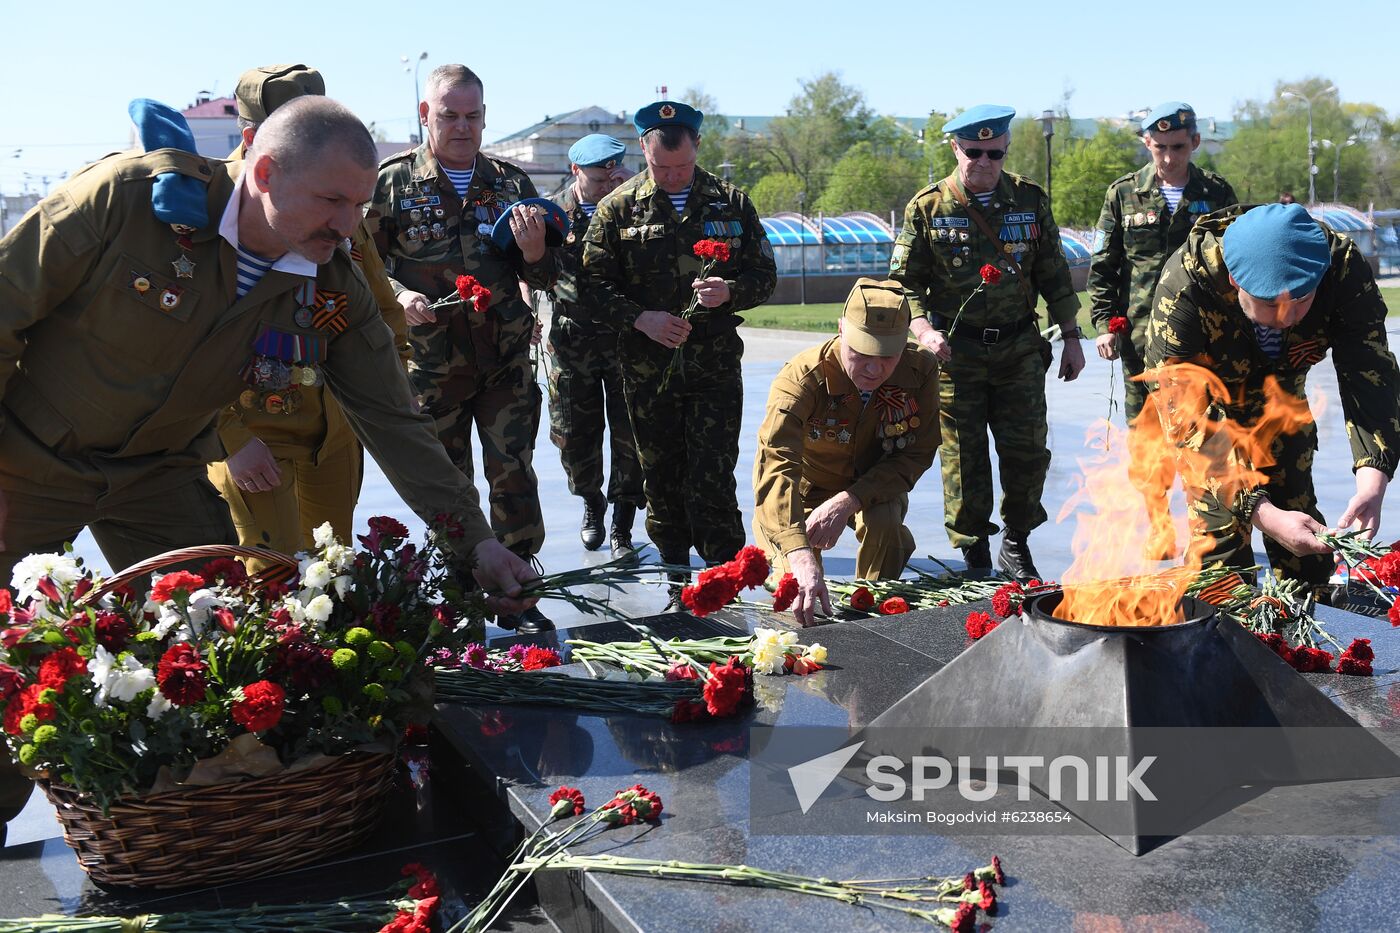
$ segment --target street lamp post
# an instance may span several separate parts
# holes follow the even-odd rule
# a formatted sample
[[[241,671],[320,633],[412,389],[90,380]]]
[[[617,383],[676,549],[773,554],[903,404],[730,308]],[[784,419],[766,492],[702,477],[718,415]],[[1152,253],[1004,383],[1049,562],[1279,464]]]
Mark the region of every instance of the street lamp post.
[[[1312,102],[1311,98],[1299,92],[1286,90],[1281,92],[1281,96],[1285,98],[1294,98],[1303,100],[1307,107],[1308,116],[1307,133],[1307,150],[1309,169],[1309,187],[1308,204],[1316,203],[1315,177],[1317,173],[1317,167],[1315,163],[1315,146],[1313,134]],[[1319,95],[1335,91],[1335,85],[1330,85],[1315,94]]]
[[[806,233],[804,204],[805,206],[805,191],[799,191],[796,196],[800,221],[799,225],[800,261],[800,304],[806,305]]]
[[[1334,167],[1334,186],[1333,203],[1340,203],[1340,183],[1339,178],[1342,149],[1355,144],[1360,140],[1354,135],[1347,138],[1342,144],[1338,145],[1326,139],[1317,141],[1320,145],[1333,148],[1335,156]]]
[[[428,56],[428,52],[423,50],[417,58],[411,70],[407,63],[411,60],[406,55],[401,56],[401,61],[404,65],[404,73],[412,72],[415,89],[415,104],[413,112],[413,119],[411,126],[420,126],[422,121],[420,116],[421,102],[421,96],[419,78],[419,69],[422,63]],[[420,131],[418,135],[420,143],[423,137]]]
[[[1045,141],[1046,163],[1046,192],[1048,198],[1052,192],[1052,140],[1054,132],[1055,113],[1048,109],[1042,112],[1040,120]]]

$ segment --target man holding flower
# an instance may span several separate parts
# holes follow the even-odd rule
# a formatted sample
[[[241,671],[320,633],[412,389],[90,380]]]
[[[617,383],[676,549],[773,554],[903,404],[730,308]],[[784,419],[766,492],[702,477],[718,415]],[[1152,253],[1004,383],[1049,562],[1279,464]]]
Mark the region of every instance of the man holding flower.
[[[752,203],[744,193],[695,165],[702,113],[683,103],[662,100],[639,110],[634,118],[647,167],[600,201],[588,230],[583,253],[582,285],[585,299],[605,311],[609,325],[618,333],[625,394],[635,434],[648,511],[647,532],[666,563],[688,565],[692,545],[709,565],[729,561],[745,542],[734,477],[742,410],[742,342],[737,333],[738,313],[766,301],[777,283],[773,253]],[[678,585],[672,592],[673,606],[680,607]]]
[[[1000,509],[1005,533],[997,564],[1022,582],[1038,576],[1028,545],[1028,533],[1048,519],[1041,500],[1050,459],[1044,377],[1053,357],[1036,324],[1037,295],[1045,300],[1050,319],[1060,326],[1064,347],[1058,375],[1066,381],[1075,379],[1085,364],[1075,317],[1078,307],[1047,193],[1028,179],[1003,172],[1013,108],[979,104],[944,124],[958,167],[953,174],[917,193],[906,209],[905,222],[892,253],[890,277],[903,284],[913,313],[912,331],[921,343],[943,361],[940,415],[945,522],[950,542],[963,551],[969,570],[991,570],[989,537],[1000,529],[990,521],[994,494],[987,434],[989,430],[997,445],[1003,495]]]
[[[756,543],[770,556],[777,576],[790,569],[800,589],[792,608],[800,624],[812,625],[817,611],[832,612],[819,552],[832,548],[848,526],[854,527],[857,539],[856,577],[865,580],[898,578],[914,550],[914,536],[904,524],[910,490],[932,464],[939,445],[937,359],[908,340],[910,308],[899,282],[859,278],[847,300],[837,336],[796,356],[783,367],[770,391],[767,413],[759,434],[754,471]]]

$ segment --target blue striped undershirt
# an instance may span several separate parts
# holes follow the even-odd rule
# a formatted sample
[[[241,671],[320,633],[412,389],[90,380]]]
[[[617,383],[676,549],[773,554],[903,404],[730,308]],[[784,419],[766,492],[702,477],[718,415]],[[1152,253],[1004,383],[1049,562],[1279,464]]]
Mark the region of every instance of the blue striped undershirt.
[[[1182,198],[1184,190],[1184,186],[1173,186],[1161,185],[1160,188],[1162,194],[1168,205],[1170,212],[1175,213]]]
[[[689,186],[681,192],[673,193],[666,192],[677,214],[682,213],[688,198],[691,189]]]
[[[983,207],[985,207],[989,205],[995,192],[995,189],[984,192],[973,192],[974,195]]]
[[[250,291],[273,266],[276,260],[266,260],[241,246],[236,248],[237,258],[237,297],[242,298]]]
[[[596,204],[588,202],[581,201],[577,203],[579,207],[590,220],[594,215],[596,208]]]
[[[474,167],[463,171],[454,170],[442,166],[442,170],[452,184],[459,197],[464,197],[469,189],[474,175]]]
[[[1255,323],[1254,327],[1256,339],[1261,350],[1264,354],[1272,359],[1277,359],[1281,352],[1283,341],[1283,331]]]

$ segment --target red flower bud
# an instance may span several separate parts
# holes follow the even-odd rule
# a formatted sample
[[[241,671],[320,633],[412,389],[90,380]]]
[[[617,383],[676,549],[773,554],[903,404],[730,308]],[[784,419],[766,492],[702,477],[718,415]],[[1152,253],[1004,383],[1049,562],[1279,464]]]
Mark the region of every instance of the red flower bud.
[[[995,285],[999,283],[1002,277],[1002,271],[996,267],[990,264],[984,264],[979,271],[980,276],[984,284]]]
[[[1115,335],[1121,335],[1127,333],[1130,329],[1130,325],[1128,319],[1123,316],[1115,316],[1110,318],[1108,325],[1108,333]]]

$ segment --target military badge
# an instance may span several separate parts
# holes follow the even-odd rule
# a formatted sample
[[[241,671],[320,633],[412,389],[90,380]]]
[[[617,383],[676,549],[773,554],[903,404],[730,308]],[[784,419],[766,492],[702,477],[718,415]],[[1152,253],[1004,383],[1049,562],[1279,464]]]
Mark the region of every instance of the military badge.
[[[293,319],[297,326],[306,329],[311,329],[314,319],[314,310],[310,307],[304,306],[298,308],[293,315]]]
[[[962,259],[956,255],[952,260],[952,265],[956,267],[960,267],[963,263]]]
[[[188,236],[196,232],[197,228],[186,224],[172,223],[170,228],[179,236]]]
[[[408,240],[415,242],[419,240],[419,235],[417,226],[411,226],[406,229],[405,234]]]
[[[139,294],[143,295],[152,288],[150,280],[147,277],[132,270],[131,275],[130,287]]]
[[[342,333],[347,327],[348,295],[343,292],[322,291],[318,289],[315,294],[313,326],[318,330]]]
[[[1095,253],[1101,252],[1106,246],[1106,234],[1104,230],[1096,228],[1094,237],[1092,251]]]
[[[422,220],[423,214],[422,210],[418,208],[413,208],[409,213],[410,219],[415,225]]]
[[[674,118],[676,114],[676,110],[671,104],[665,104],[658,110],[660,118],[668,120]]]
[[[177,278],[194,278],[195,263],[189,259],[187,255],[182,254],[179,258],[171,262]]]
[[[166,311],[171,311],[177,308],[181,300],[182,294],[182,290],[175,286],[171,286],[163,290],[159,298],[159,302],[162,309]]]
[[[994,132],[990,126],[984,126],[978,129],[977,138],[980,140],[984,140],[992,138],[994,136]]]
[[[1158,121],[1156,125],[1158,131],[1165,132],[1171,130],[1171,123],[1169,119],[1163,118]]]
[[[1151,225],[1156,224],[1158,217],[1157,213],[1154,211],[1148,211],[1146,215],[1147,224]]]

